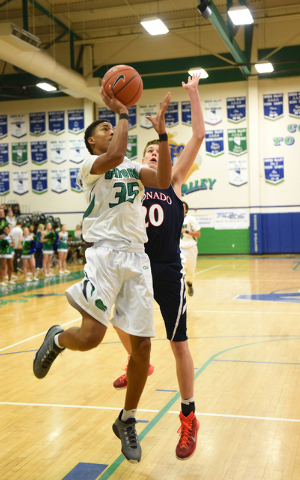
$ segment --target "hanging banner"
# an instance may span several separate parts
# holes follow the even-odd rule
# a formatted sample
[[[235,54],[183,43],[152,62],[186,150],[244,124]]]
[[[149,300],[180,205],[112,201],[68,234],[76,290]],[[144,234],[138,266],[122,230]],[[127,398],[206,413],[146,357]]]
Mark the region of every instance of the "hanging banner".
[[[98,117],[99,119],[103,119],[107,120],[114,128],[116,125],[116,114],[112,111],[110,109],[104,108],[98,108]]]
[[[245,229],[249,228],[249,213],[243,209],[237,209],[227,210],[215,210],[215,230],[236,229]]]
[[[84,130],[84,110],[82,109],[79,109],[75,110],[69,110],[68,113],[68,130],[70,133],[77,134],[82,133]]]
[[[169,104],[167,110],[165,114],[165,125],[168,127],[172,127],[178,125],[179,121],[179,111],[178,113],[179,106],[178,102],[172,102],[170,103]]]
[[[136,105],[133,106],[128,108],[129,118],[129,126],[128,128],[129,130],[135,127],[136,127],[137,123],[137,114]]]
[[[181,104],[181,123],[185,125],[191,126],[192,125],[191,116],[191,105],[189,101],[182,101]]]
[[[2,139],[6,137],[7,135],[7,115],[0,115],[0,139]]]
[[[266,183],[270,183],[271,184],[276,185],[284,181],[284,160],[283,156],[278,158],[265,158],[264,161],[265,171],[265,175]]]
[[[247,158],[243,157],[244,158],[229,158],[228,162],[228,166],[229,184],[236,186],[240,186],[246,184],[248,181],[248,162]]]
[[[2,143],[4,144],[0,144],[0,167],[7,165],[9,163],[8,148],[9,143]]]
[[[30,113],[29,115],[30,131],[30,135],[38,136],[42,135],[46,133],[46,116],[45,112],[42,112],[38,113]]]
[[[246,119],[246,97],[230,97],[232,98],[227,98],[227,117],[228,121],[235,123],[238,123]]]
[[[41,165],[47,162],[47,142],[45,141],[37,141],[35,142],[31,142],[31,155],[32,163],[39,165]]]
[[[126,155],[130,160],[133,160],[137,158],[137,135],[130,135],[132,136],[128,136],[128,141]]]
[[[50,143],[50,156],[51,162],[58,164],[60,164],[66,161],[67,160],[66,145],[66,140],[51,140]]]
[[[28,159],[27,142],[19,142],[17,143],[12,143],[12,164],[20,167],[28,163]]]
[[[206,150],[206,154],[215,157],[224,154],[224,135],[223,130],[212,130],[210,131],[206,131],[205,136]]]
[[[32,170],[31,173],[32,188],[32,192],[38,194],[42,194],[47,192],[48,188],[47,170]]]
[[[0,196],[2,196],[6,195],[10,193],[9,178],[9,173],[8,171],[6,172],[0,172]]]
[[[273,121],[283,117],[283,94],[270,94],[268,95],[264,95],[263,97],[264,109],[264,118],[268,119]]]
[[[65,112],[63,111],[51,111],[53,112],[48,112],[49,133],[57,135],[64,133],[65,129]]]
[[[69,159],[70,161],[78,164],[82,162],[84,160],[86,152],[86,148],[85,144],[84,139],[79,139],[69,140]]]
[[[247,143],[246,128],[242,129],[231,129],[227,131],[228,133],[228,145],[229,153],[236,156],[239,156],[246,153],[247,151]]]
[[[205,100],[204,103],[205,107],[204,108],[204,117],[205,123],[209,124],[210,125],[215,125],[221,122],[222,120],[222,100],[220,99],[218,100]]]
[[[51,176],[51,191],[52,191],[59,194],[67,191],[67,169],[52,169],[50,174]]]
[[[288,94],[289,112],[289,116],[297,118],[300,118],[300,92],[293,92]]]
[[[29,180],[28,171],[13,171],[13,192],[19,195],[22,195],[28,193],[29,189]]]
[[[140,125],[143,128],[149,129],[153,128],[151,121],[146,118],[146,116],[148,116],[155,117],[158,113],[159,109],[159,105],[157,104],[151,104],[149,105],[144,105],[139,107],[139,111]]]
[[[70,178],[71,190],[78,193],[83,192],[82,188],[77,184],[77,177],[79,173],[80,169],[81,168],[70,168]]]
[[[20,138],[26,135],[27,134],[26,127],[26,116],[24,115],[11,115],[10,118],[11,132],[11,136],[18,138]]]

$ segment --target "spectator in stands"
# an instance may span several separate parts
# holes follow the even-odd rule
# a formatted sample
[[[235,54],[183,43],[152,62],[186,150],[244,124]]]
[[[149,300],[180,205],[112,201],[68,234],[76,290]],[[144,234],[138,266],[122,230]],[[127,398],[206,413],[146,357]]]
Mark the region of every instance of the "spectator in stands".
[[[82,230],[80,225],[77,225],[74,234],[75,241],[82,241]]]
[[[14,204],[12,208],[13,208],[13,212],[16,217],[20,216],[21,214],[21,212],[18,204]]]
[[[36,234],[35,233],[35,226],[36,225],[32,224],[28,226],[29,230],[29,233],[32,235]]]
[[[14,272],[17,273],[18,267],[21,271],[23,264],[21,257],[22,255],[22,250],[21,248],[17,248],[19,244],[19,240],[22,236],[23,232],[22,233],[21,222],[18,222],[15,227],[11,229],[10,235],[13,237],[15,246],[13,262]]]
[[[38,245],[37,246],[36,255],[35,253],[36,263],[36,268],[37,270],[41,270],[43,267],[43,252],[41,240],[42,232],[44,231],[45,227],[43,224],[39,224],[37,230],[36,236],[38,237],[40,241]]]
[[[6,217],[7,224],[8,223],[12,225],[12,227],[15,227],[17,222],[16,219],[16,218],[13,213],[13,211],[11,207],[8,207],[8,211]]]

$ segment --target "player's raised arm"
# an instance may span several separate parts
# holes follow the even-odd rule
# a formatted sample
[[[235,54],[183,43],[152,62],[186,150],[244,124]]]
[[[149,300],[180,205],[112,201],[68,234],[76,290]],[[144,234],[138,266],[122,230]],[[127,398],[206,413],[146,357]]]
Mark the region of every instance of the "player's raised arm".
[[[172,175],[172,184],[178,196],[181,196],[181,187],[198,153],[205,136],[205,128],[204,121],[198,90],[198,84],[200,77],[199,75],[194,75],[193,78],[189,77],[187,84],[182,81],[182,85],[189,95],[191,105],[192,127],[192,136],[191,138],[182,152],[177,162],[173,168]]]

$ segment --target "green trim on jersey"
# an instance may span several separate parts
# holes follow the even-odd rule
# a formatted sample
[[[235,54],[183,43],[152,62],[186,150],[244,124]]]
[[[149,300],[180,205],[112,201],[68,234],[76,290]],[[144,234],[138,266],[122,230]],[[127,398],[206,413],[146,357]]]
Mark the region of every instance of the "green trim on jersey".
[[[83,219],[89,216],[89,215],[92,211],[95,205],[95,195],[94,195],[92,200],[90,204],[85,212],[83,216]]]

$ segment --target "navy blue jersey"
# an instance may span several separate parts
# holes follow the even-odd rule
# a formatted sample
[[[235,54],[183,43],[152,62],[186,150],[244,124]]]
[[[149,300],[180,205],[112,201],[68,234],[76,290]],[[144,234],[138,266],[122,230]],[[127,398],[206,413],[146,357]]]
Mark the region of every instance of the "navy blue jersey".
[[[145,250],[151,260],[163,261],[170,261],[181,252],[179,246],[181,230],[184,218],[183,204],[174,191],[172,185],[167,189],[160,189],[145,187],[145,192],[143,202],[143,206],[145,213],[146,226],[148,241],[145,245]]]

